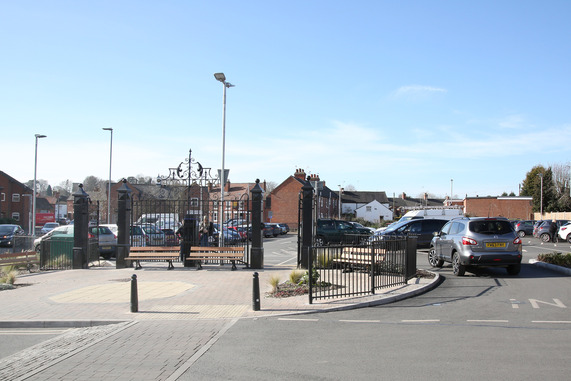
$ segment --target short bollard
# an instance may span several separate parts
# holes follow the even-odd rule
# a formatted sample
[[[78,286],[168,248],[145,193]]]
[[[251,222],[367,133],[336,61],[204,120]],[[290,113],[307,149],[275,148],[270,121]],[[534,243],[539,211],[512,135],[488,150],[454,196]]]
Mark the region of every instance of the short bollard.
[[[136,274],[133,274],[131,278],[131,298],[130,302],[131,312],[133,313],[138,312],[138,301],[137,282],[137,278]]]
[[[259,311],[260,309],[260,299],[259,282],[258,273],[254,271],[253,278],[253,310],[255,311]]]

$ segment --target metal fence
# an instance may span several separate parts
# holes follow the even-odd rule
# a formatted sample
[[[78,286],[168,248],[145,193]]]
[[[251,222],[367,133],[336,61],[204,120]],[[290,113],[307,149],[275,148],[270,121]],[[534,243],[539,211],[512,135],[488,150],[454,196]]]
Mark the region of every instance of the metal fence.
[[[49,239],[42,241],[40,245],[40,271],[53,270],[65,270],[73,268],[73,255],[74,243],[73,238],[53,236]],[[88,247],[87,266],[96,266],[99,262],[100,257],[99,252],[99,246],[96,238],[91,238],[88,242]]]
[[[402,238],[394,238],[385,240],[370,242],[360,245],[341,245],[317,247],[311,247],[311,259],[309,263],[309,300],[310,304],[315,299],[334,298],[375,294],[375,290],[388,287],[405,284],[410,275],[416,273],[416,262],[407,257],[416,256],[416,242]],[[409,268],[414,266],[414,270]]]

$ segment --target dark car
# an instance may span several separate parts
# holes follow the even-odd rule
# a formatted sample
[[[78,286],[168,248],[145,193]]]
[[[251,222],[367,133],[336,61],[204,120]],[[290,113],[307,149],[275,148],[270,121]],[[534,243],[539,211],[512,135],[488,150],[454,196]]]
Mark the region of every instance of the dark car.
[[[519,221],[515,222],[514,227],[515,232],[521,237],[523,237],[526,235],[533,235],[534,225],[534,221],[528,220],[521,220],[523,221]]]
[[[372,233],[369,229],[356,227],[355,225],[347,221],[328,219],[318,219],[316,232],[315,243],[316,246],[320,246],[332,243],[351,243],[355,244],[367,242]]]
[[[435,233],[439,231],[450,220],[436,219],[413,219],[411,220],[406,220],[393,225],[382,231],[376,232],[372,239],[373,240],[382,240],[391,237],[415,237],[417,240],[417,248],[426,248],[430,247],[430,243]]]
[[[19,225],[7,224],[2,224],[0,227],[0,246],[9,247],[14,247],[14,241],[16,236],[20,236],[24,235],[24,231]]]
[[[458,276],[464,275],[466,270],[472,267],[506,267],[509,275],[516,275],[520,273],[522,256],[522,239],[514,232],[513,227],[507,219],[499,217],[495,218],[486,218],[482,217],[472,218],[466,217],[449,221],[435,236],[430,245],[428,260],[432,267],[442,267],[445,261],[452,263],[453,273]]]
[[[545,220],[534,232],[534,237],[541,239],[544,242],[549,242],[554,240],[550,231],[550,227],[553,220]],[[568,223],[568,220],[556,220],[557,228],[555,235],[557,235],[560,227]]]
[[[269,223],[262,223],[262,235],[265,237],[274,237],[274,227]]]

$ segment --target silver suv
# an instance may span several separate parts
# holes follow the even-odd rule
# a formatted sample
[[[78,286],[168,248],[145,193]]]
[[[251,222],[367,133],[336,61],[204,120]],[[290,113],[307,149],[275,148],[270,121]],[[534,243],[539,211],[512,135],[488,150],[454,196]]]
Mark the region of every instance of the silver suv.
[[[506,267],[509,275],[518,275],[521,269],[522,251],[522,240],[515,232],[510,222],[504,218],[469,218],[465,217],[449,221],[432,239],[428,256],[428,261],[432,267],[442,267],[445,261],[452,263],[453,273],[458,276],[463,276],[468,267]]]

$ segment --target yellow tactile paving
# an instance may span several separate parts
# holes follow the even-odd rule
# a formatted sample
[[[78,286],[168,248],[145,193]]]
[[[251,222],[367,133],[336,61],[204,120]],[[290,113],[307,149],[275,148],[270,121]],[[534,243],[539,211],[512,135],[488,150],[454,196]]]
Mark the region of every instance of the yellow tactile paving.
[[[57,303],[120,303],[130,301],[131,284],[127,282],[112,283],[85,287],[57,295],[50,297],[50,300]],[[193,284],[177,281],[169,282],[138,282],[137,287],[139,301],[172,297],[195,287]]]

